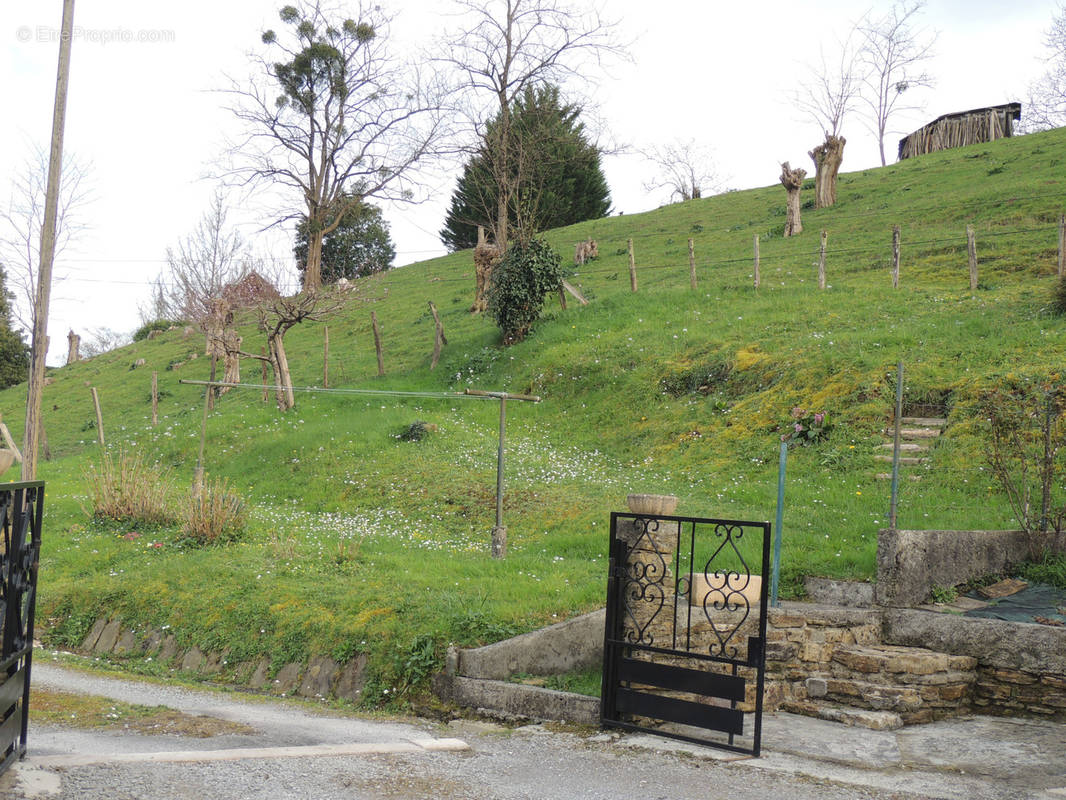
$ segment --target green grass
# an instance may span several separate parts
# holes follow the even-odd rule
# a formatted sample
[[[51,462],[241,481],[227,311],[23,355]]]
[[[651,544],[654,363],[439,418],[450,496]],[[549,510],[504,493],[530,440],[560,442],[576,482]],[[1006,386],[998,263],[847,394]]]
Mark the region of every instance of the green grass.
[[[208,476],[227,480],[250,504],[244,538],[224,547],[190,548],[176,527],[141,528],[96,522],[86,515],[86,468],[99,457],[89,385],[100,391],[108,448],[131,447],[189,484],[197,458],[203,391],[178,379],[207,379],[202,337],[176,330],[50,373],[43,421],[54,458],[40,467],[47,489],[38,622],[44,642],[76,646],[99,616],[120,615],[128,626],[172,631],[183,645],[228,652],[230,668],[268,654],[274,666],[321,652],[342,660],[366,651],[370,666],[369,702],[384,701],[419,685],[450,643],[474,646],[601,606],[606,579],[609,511],[623,509],[628,492],[670,492],[681,496],[680,514],[760,520],[774,519],[778,447],[794,406],[827,412],[834,428],[826,441],[789,451],[782,561],[782,592],[795,597],[805,575],[868,579],[874,574],[877,530],[887,524],[888,486],[874,457],[893,403],[895,364],[906,362],[906,403],[944,402],[951,422],[920,482],[903,481],[898,525],[915,528],[1015,528],[1009,509],[984,467],[985,436],[972,408],[978,391],[1006,374],[1041,375],[1066,369],[1065,320],[1050,313],[1059,215],[1066,206],[1066,129],[923,157],[886,168],[842,175],[835,208],[804,211],[804,235],[782,239],[784,193],[778,185],[672,205],[649,213],[591,221],[546,234],[562,254],[590,235],[603,255],[572,277],[592,303],[562,311],[553,299],[530,339],[503,349],[489,318],[468,314],[475,281],[468,251],[361,280],[346,309],[330,321],[330,386],[440,393],[473,388],[539,394],[542,404],[508,403],[506,521],[510,550],[504,562],[487,557],[493,523],[498,406],[494,401],[298,393],[296,410],[282,415],[252,390],[230,391],[207,418]],[[297,386],[322,383],[322,323],[294,327],[285,341]],[[0,413],[20,440],[25,388],[0,392]],[[965,225],[977,230],[981,286],[971,294],[965,252]],[[434,337],[429,300],[438,306],[449,342],[435,371],[428,368]],[[829,231],[828,291],[816,289],[817,249],[820,228]],[[372,309],[382,325],[387,375],[378,379],[370,323]],[[891,229],[902,225],[901,288],[891,287]],[[150,426],[151,372],[160,373],[160,424]],[[762,287],[752,289],[752,235],[760,235]],[[419,443],[398,438],[416,420],[437,427]],[[640,291],[630,292],[626,244],[633,238]],[[687,238],[694,239],[699,286],[689,289]],[[245,347],[258,351],[263,339],[249,319],[242,329]],[[165,667],[133,657],[126,668],[165,675]],[[258,365],[244,364],[244,380],[258,381]]]

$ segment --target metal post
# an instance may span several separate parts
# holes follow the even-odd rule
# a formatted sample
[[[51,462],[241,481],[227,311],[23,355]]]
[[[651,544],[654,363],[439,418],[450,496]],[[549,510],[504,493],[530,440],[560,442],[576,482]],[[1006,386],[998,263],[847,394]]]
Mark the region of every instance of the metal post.
[[[506,397],[502,396],[499,398],[500,406],[499,434],[497,467],[496,514],[495,526],[492,532],[491,549],[493,558],[503,558],[506,554],[506,529],[503,525],[504,464],[504,457],[506,422]]]
[[[889,521],[889,528],[895,531],[897,524],[897,517],[900,457],[900,434],[902,411],[903,381],[903,361],[898,362],[894,430],[893,459]]]
[[[780,447],[777,506],[774,535],[774,543],[771,585],[770,606],[775,607],[779,606],[778,597],[783,516],[784,495],[787,457],[787,442],[782,442]]]

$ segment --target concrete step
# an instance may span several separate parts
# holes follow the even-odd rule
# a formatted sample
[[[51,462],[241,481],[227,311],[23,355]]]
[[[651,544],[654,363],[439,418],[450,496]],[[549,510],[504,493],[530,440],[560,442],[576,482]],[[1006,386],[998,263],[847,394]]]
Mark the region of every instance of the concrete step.
[[[934,439],[940,436],[941,430],[937,428],[924,427],[924,428],[913,427],[909,428],[901,428],[900,435],[902,439],[914,440],[915,439]],[[892,436],[894,434],[892,429],[887,429],[885,435]]]
[[[904,723],[900,715],[893,712],[859,709],[828,702],[802,701],[788,701],[781,704],[781,709],[790,713],[795,713],[841,723],[855,727],[863,727],[875,730],[896,730],[903,727]]]
[[[853,673],[872,674],[931,675],[938,672],[971,672],[976,669],[977,659],[967,656],[956,656],[923,648],[887,645],[844,645],[834,648],[832,661],[843,666]]]
[[[913,417],[904,416],[900,418],[901,425],[905,426],[933,428],[933,427],[942,428],[947,425],[947,420],[943,418]]]
[[[899,461],[902,466],[915,466],[927,463],[930,459],[921,457],[900,457]],[[893,459],[893,456],[889,455],[875,455],[874,458],[879,461],[892,463]]]
[[[927,445],[911,442],[901,442],[900,447],[901,452],[923,452],[929,449]],[[894,449],[894,442],[887,442],[880,445],[878,449]]]

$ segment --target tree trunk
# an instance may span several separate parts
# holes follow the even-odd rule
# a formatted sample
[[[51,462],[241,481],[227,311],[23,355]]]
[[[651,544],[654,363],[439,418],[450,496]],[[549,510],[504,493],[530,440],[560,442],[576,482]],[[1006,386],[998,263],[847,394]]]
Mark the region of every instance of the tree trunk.
[[[782,170],[780,181],[787,191],[787,213],[784,236],[788,237],[798,235],[802,230],[800,193],[806,173],[802,168],[792,169],[787,161],[781,164]]]
[[[487,309],[487,296],[491,280],[493,269],[500,259],[500,248],[485,241],[483,228],[479,228],[479,242],[474,251],[474,262],[476,283],[475,300],[469,311],[476,313],[481,313]]]
[[[825,208],[834,205],[836,200],[837,177],[842,160],[844,146],[846,142],[846,138],[834,136],[830,134],[826,138],[825,142],[812,149],[809,154],[815,165],[815,208]]]
[[[276,388],[276,397],[279,409],[283,411],[289,410],[295,406],[294,396],[289,368],[283,342],[283,333],[268,337],[269,356]]]
[[[308,241],[308,250],[303,279],[303,291],[313,294],[322,286],[321,262],[323,235],[322,231],[318,231],[311,234]]]
[[[80,355],[79,351],[80,343],[80,336],[74,333],[71,329],[68,334],[68,354],[66,363],[69,365],[75,363],[80,360]]]
[[[230,330],[225,333],[224,372],[223,383],[240,383],[240,356],[238,352],[243,339],[234,331]],[[218,395],[226,393],[232,388],[227,386],[218,388]]]

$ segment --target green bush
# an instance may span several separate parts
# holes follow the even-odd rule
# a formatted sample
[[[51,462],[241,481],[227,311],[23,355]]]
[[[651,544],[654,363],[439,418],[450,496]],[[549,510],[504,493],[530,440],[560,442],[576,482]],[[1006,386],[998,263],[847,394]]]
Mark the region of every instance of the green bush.
[[[147,339],[149,335],[152,331],[166,331],[175,324],[171,321],[159,319],[144,324],[134,333],[132,338],[134,342],[141,341]]]
[[[498,265],[494,269],[488,296],[489,309],[503,334],[504,344],[510,345],[525,338],[540,315],[547,293],[558,289],[565,274],[560,257],[543,239],[533,238],[528,243],[516,242],[511,245]]]

